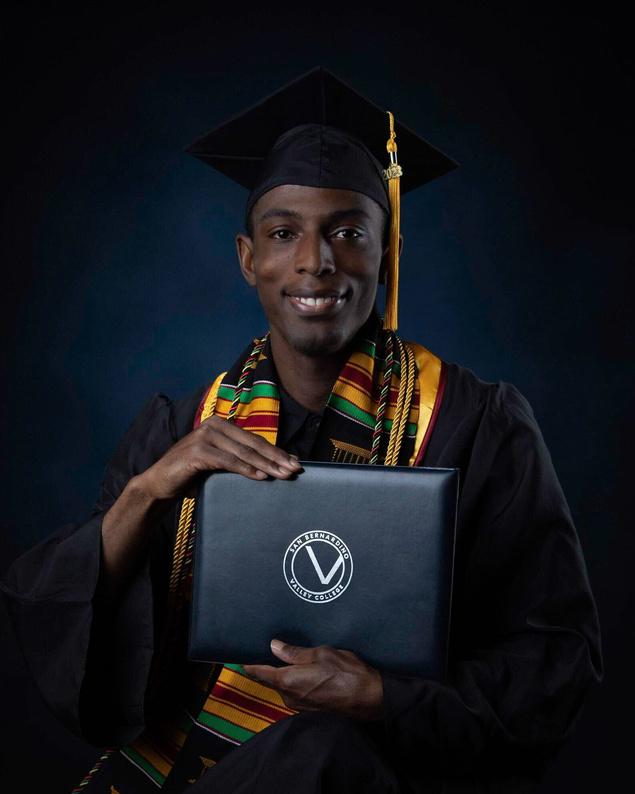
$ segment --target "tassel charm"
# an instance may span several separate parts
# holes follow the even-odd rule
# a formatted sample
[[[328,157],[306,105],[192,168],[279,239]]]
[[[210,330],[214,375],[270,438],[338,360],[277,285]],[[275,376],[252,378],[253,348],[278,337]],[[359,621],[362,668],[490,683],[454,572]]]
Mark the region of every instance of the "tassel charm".
[[[388,181],[389,197],[391,208],[391,222],[389,242],[388,263],[386,278],[386,303],[383,327],[386,329],[396,331],[398,327],[398,293],[399,259],[400,211],[400,178],[403,173],[401,166],[397,163],[397,153],[396,134],[394,128],[394,115],[389,111],[390,136],[385,146],[390,157],[390,164],[383,172],[384,178]]]

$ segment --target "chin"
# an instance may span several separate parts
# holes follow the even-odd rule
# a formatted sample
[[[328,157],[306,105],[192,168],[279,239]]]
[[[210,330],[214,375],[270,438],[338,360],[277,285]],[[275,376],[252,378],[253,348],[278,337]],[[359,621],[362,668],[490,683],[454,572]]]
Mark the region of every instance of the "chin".
[[[291,346],[298,352],[307,356],[322,356],[336,353],[346,345],[349,340],[345,336],[342,329],[333,329],[320,334],[301,336],[289,339]]]

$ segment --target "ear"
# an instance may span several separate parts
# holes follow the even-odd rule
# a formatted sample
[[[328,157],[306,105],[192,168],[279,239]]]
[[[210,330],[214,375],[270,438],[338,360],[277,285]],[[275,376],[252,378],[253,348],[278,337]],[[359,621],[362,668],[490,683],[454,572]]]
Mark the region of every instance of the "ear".
[[[378,283],[385,284],[386,273],[387,271],[388,263],[389,245],[384,250],[381,261],[379,275]],[[399,240],[399,257],[401,257],[403,246],[403,237],[400,233]]]
[[[238,233],[235,237],[240,267],[243,276],[250,286],[256,287],[256,278],[254,270],[254,251],[253,240],[247,235],[243,233]]]

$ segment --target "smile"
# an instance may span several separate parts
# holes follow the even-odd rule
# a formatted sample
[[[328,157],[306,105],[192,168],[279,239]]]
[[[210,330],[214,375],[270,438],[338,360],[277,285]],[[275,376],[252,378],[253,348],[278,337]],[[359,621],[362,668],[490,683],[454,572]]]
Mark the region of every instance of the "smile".
[[[286,294],[285,296],[294,308],[302,314],[312,314],[310,315],[330,313],[335,310],[345,303],[345,296],[298,296]]]

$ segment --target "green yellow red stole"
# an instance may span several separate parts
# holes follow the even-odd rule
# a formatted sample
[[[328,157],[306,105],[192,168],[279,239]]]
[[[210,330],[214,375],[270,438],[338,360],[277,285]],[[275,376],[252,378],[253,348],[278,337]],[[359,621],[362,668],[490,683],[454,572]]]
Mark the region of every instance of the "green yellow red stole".
[[[124,747],[106,752],[117,756],[110,777],[114,792],[118,792],[116,779],[130,781],[133,775],[140,792],[164,787],[174,792],[194,781],[228,752],[277,721],[298,713],[286,706],[280,693],[246,676],[240,665],[231,663],[205,665],[184,661],[178,676],[186,682],[182,689],[174,683],[175,668],[165,661],[185,657],[185,630],[190,601],[195,526],[194,517],[195,498],[183,498],[175,543],[169,591],[169,610],[162,644],[155,655],[148,694],[154,705],[143,734]],[[415,342],[406,342],[371,319],[357,336],[355,346],[339,375],[326,404],[320,429],[323,460],[364,464],[420,465],[442,400],[445,378],[445,364],[435,355]],[[194,418],[194,428],[215,414],[276,444],[280,411],[280,397],[269,337],[265,336],[254,339],[229,370],[218,375],[206,390]]]
[[[416,465],[422,458],[434,411],[438,408],[443,388],[443,361],[419,344],[401,341],[395,334],[367,323],[367,333],[360,334],[356,347],[340,372],[325,406],[322,429],[332,443],[330,459],[335,462],[382,463],[389,465]],[[195,427],[213,414],[234,421],[237,426],[260,435],[274,445],[277,439],[280,399],[269,340],[266,336],[254,341],[231,370],[220,374],[210,386],[201,403],[195,421]],[[402,370],[409,370],[411,394],[408,394],[407,377],[402,377]],[[389,349],[385,340],[393,338]],[[391,448],[391,433],[394,437]]]

